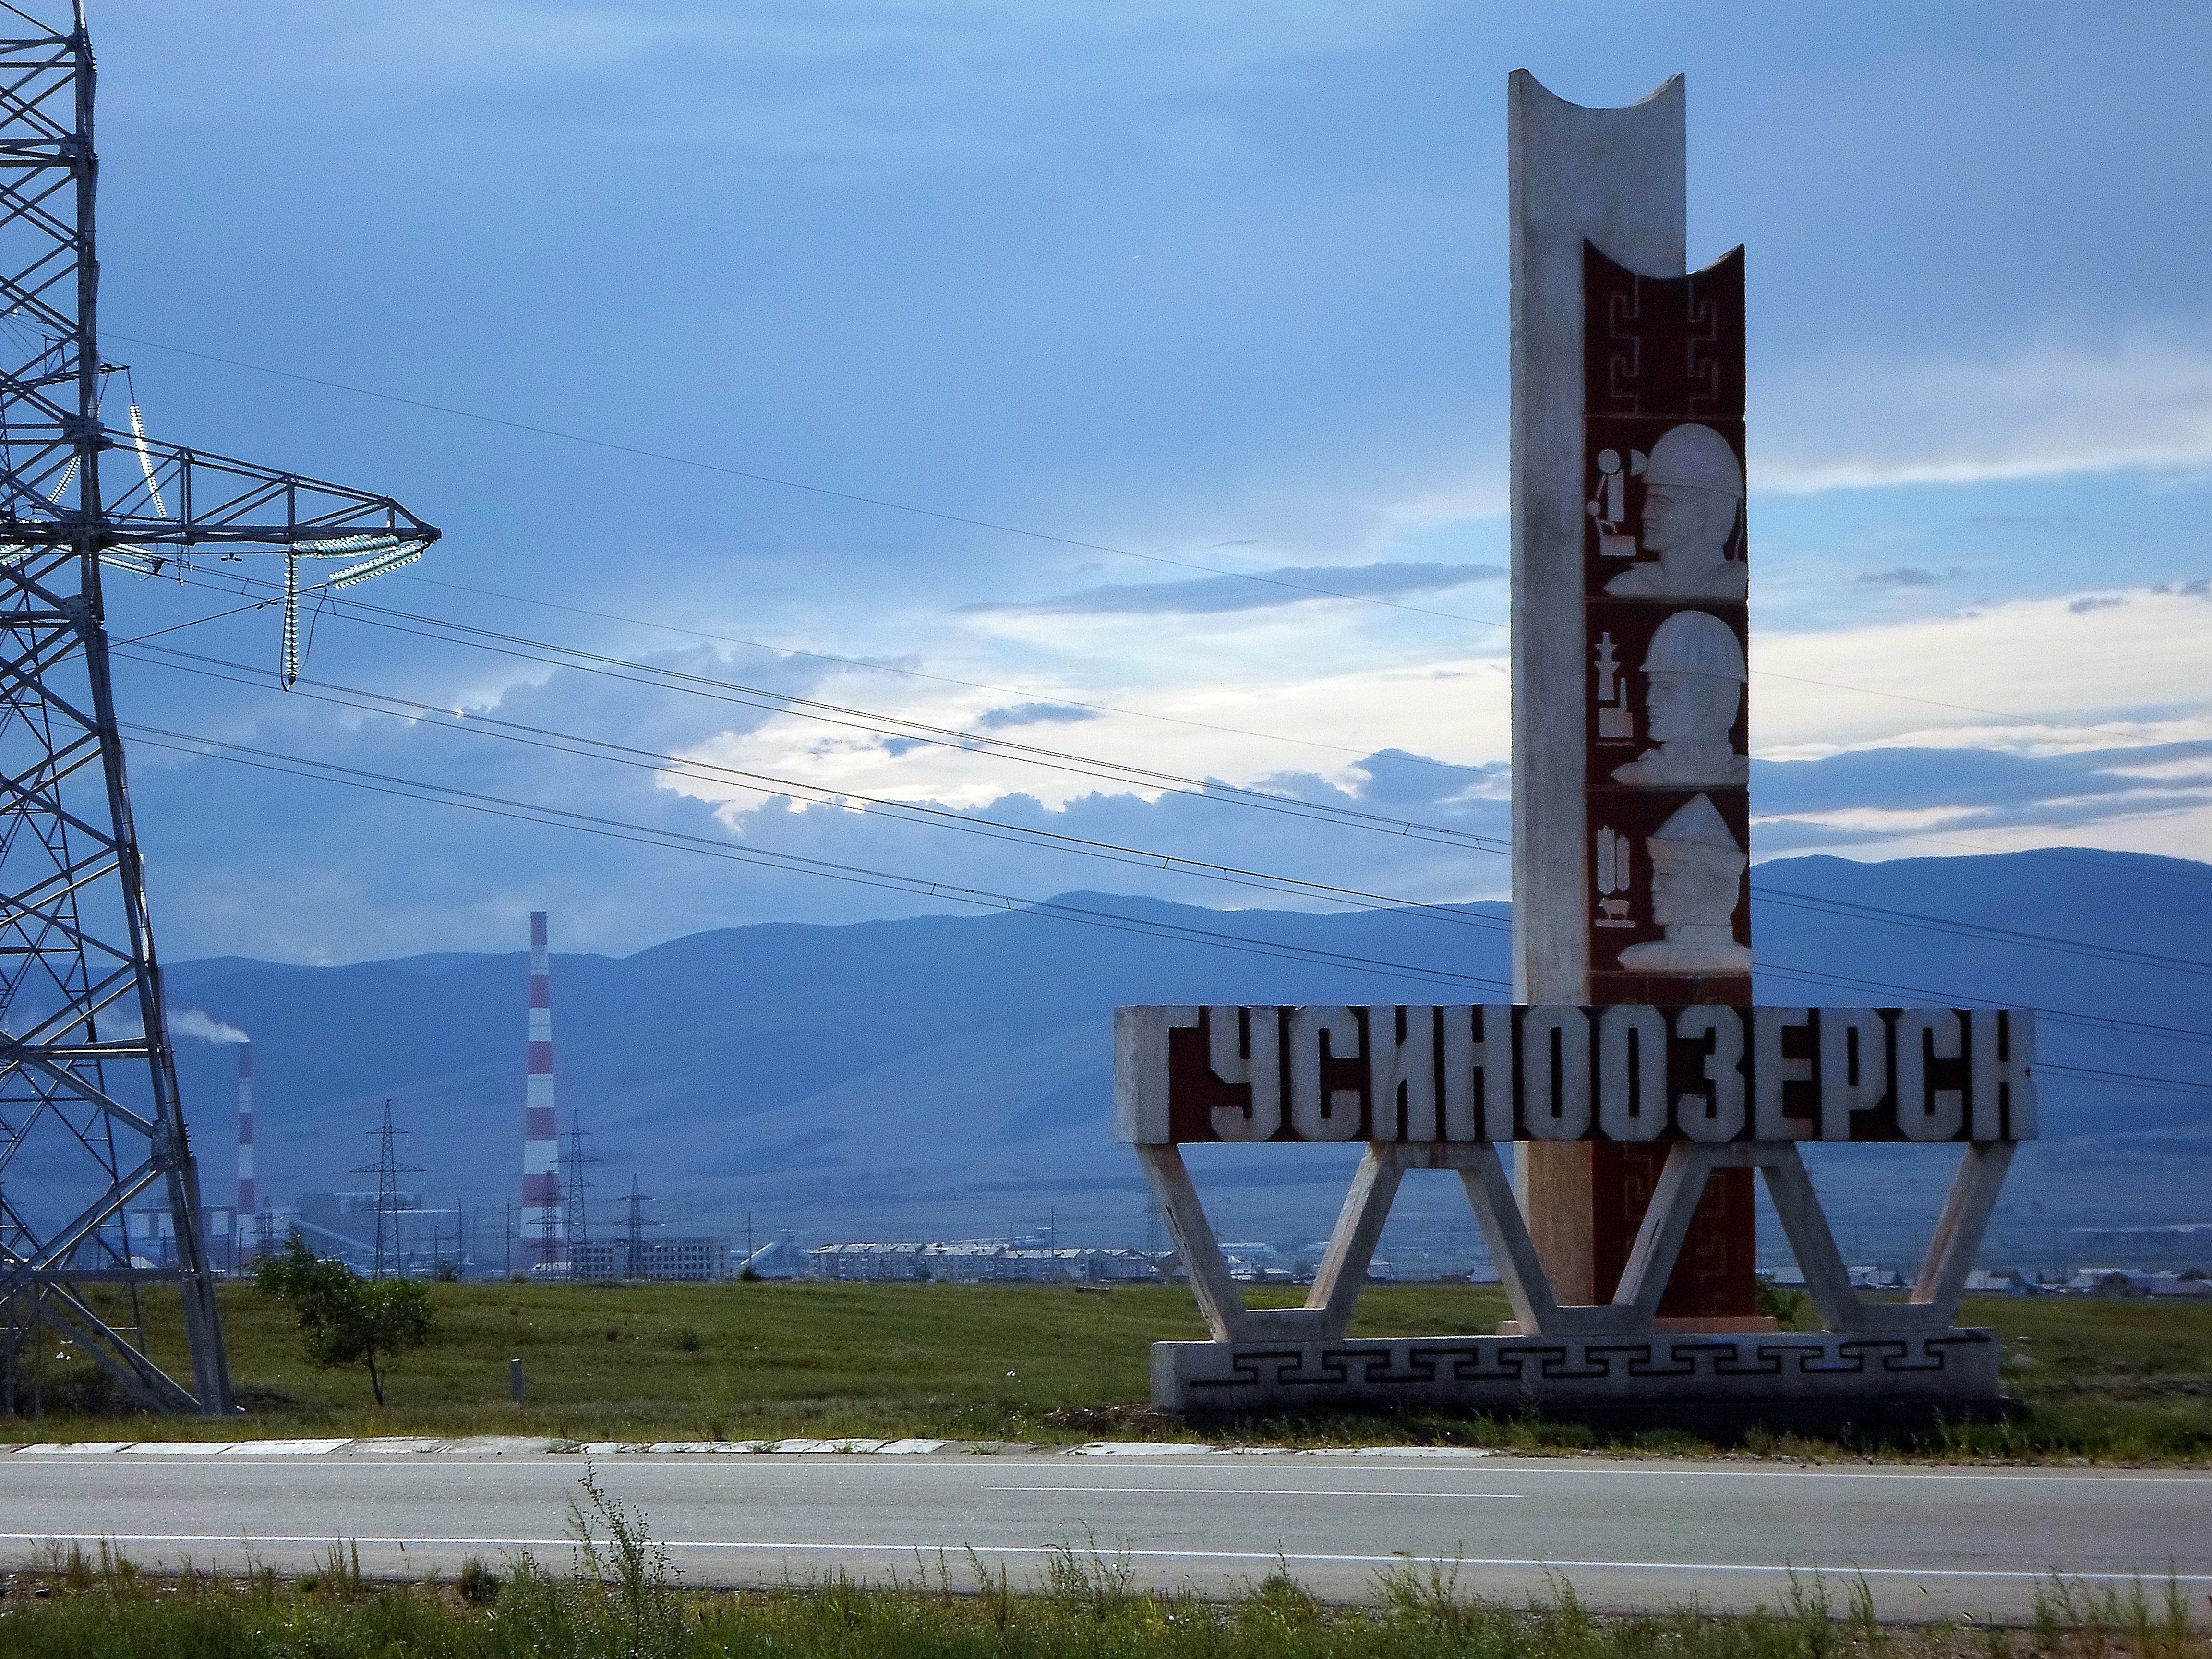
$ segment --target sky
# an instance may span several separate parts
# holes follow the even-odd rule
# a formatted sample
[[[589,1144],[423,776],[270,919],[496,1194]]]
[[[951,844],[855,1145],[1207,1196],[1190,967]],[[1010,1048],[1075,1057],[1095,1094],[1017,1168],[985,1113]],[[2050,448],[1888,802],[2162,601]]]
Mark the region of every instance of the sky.
[[[695,929],[769,919],[839,921],[1097,889],[1224,906],[1323,902],[1308,884],[1418,902],[1501,896],[1508,810],[1504,78],[1520,66],[1576,102],[1620,104],[1687,72],[1692,262],[1748,246],[1754,854],[1890,858],[2075,844],[2202,858],[2212,842],[2212,374],[2209,14],[2196,5],[1516,6],[1401,0],[660,3],[97,0],[104,342],[157,435],[393,495],[446,532],[428,559],[322,610],[297,690],[276,687],[276,619],[219,563],[183,582],[110,579],[112,628],[138,810],[163,953],[316,962],[520,945],[528,910],[552,910],[558,948],[625,951]],[[352,786],[185,751],[200,738],[351,769]]]

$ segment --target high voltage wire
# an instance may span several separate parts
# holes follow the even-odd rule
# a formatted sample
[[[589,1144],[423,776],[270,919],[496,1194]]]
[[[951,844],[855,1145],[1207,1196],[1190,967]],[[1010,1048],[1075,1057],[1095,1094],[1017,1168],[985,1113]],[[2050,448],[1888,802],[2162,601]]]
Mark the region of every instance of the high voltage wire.
[[[1035,913],[1059,921],[1267,957],[1367,969],[1393,977],[1455,982],[1509,991],[1506,981],[1454,970],[1407,964],[1071,905],[1057,900],[1039,901],[858,866],[736,845],[728,842],[328,763],[137,722],[122,723],[151,746],[491,816],[775,868],[990,909]],[[2194,1092],[2212,1092],[2212,1085],[2180,1079],[2041,1063],[2039,1069]],[[2039,1014],[2068,1022],[2081,1018],[2059,1011],[2038,1008]]]
[[[1146,867],[1174,868],[1240,885],[1316,896],[1356,909],[1389,912],[1410,911],[1431,919],[1506,931],[1511,924],[1501,919],[1471,915],[1443,908],[1262,872],[1249,871],[1047,832],[1021,830],[1018,827],[963,819],[957,814],[931,808],[941,826],[963,830],[994,840],[1020,839],[1023,845],[1054,847],[1125,864],[1142,862]],[[676,767],[696,767],[706,771],[734,770],[549,728],[532,726],[486,717],[459,716],[436,705],[383,693],[303,681],[339,696],[310,693],[316,700],[404,719],[429,717],[444,729],[472,730],[482,725],[484,734],[556,752],[615,762],[659,774]],[[2039,1006],[2035,1011],[2054,1020],[2182,1041],[2212,1042],[2211,1031]],[[1861,990],[1893,991],[1939,999],[1953,1006],[1960,1000],[1957,993],[1844,975],[1779,963],[1764,964],[1759,971],[1777,976],[1837,985]],[[261,685],[248,666],[153,647],[166,657],[191,657],[236,672],[223,673],[182,661],[161,664],[228,683]],[[394,780],[380,774],[363,774],[386,782],[404,783],[419,789],[446,789],[410,780]],[[413,711],[411,714],[348,698],[371,698]],[[751,848],[765,859],[798,859],[799,855],[769,854],[765,849]],[[802,859],[803,863],[841,871],[854,867]],[[497,797],[483,797],[507,807],[520,805]],[[333,765],[280,756],[302,765]],[[906,803],[882,802],[882,805],[900,809]],[[353,769],[331,766],[334,770],[349,773]],[[992,834],[995,830],[1012,830],[1012,836]],[[475,799],[471,792],[450,791]],[[625,829],[641,830],[642,826],[623,824]],[[757,781],[760,775],[740,775]],[[745,787],[759,787],[758,781]]]
[[[1026,826],[972,817],[951,809],[838,789],[488,715],[471,714],[404,696],[301,677],[294,683],[293,696],[408,720],[422,720],[443,728],[636,768],[659,775],[675,774],[702,781],[724,783],[769,796],[793,796],[839,810],[860,811],[854,801],[904,821],[1121,864],[1204,877],[1232,884],[1326,900],[1362,908],[1417,913],[1441,921],[1503,930],[1510,927],[1504,919],[1470,915],[1426,902]],[[234,684],[265,689],[265,683],[246,665],[155,646],[160,658],[123,648],[118,655]]]
[[[252,362],[109,331],[108,337],[210,362],[495,426],[836,500],[1079,550],[1132,558],[1327,598],[1502,629],[1509,623],[1365,595],[1344,592],[1258,574],[1073,538],[845,490],[635,446]],[[2112,726],[2035,716],[1765,670],[1752,670],[1753,676],[2030,724],[2133,737],[2137,734]]]
[[[1196,941],[1243,952],[1368,969],[1394,976],[1431,981],[1447,981],[1507,991],[1507,982],[1494,978],[1250,938],[1187,925],[1089,909],[1055,900],[1039,900],[733,842],[320,761],[137,722],[121,722],[152,746],[502,817],[756,865],[992,909],[1034,911],[1060,919],[1150,936]]]
[[[331,615],[392,631],[702,696],[865,730],[877,735],[942,747],[980,747],[1050,769],[1156,787],[1167,783],[1166,793],[1341,824],[1429,843],[1461,845],[1487,853],[1509,854],[1510,842],[1415,820],[1404,820],[1170,774],[1102,758],[1018,744],[851,706],[819,703],[787,694],[567,647],[349,599],[331,608]],[[2086,941],[2060,939],[1775,890],[1754,881],[1753,893],[1789,908],[1831,910],[1910,927],[2193,974],[2212,974],[2212,963],[2139,951]],[[824,797],[843,793],[896,809],[924,813],[939,810],[775,778],[779,789],[807,790]],[[194,585],[228,590],[231,583],[274,587],[241,574],[228,573],[219,580],[196,579]],[[1220,869],[1224,866],[1145,850],[1139,857]],[[256,685],[264,684],[251,668],[225,663]],[[1048,839],[1055,833],[1001,826],[1014,832]],[[196,655],[159,646],[149,648],[173,656]],[[1413,906],[1415,901],[1390,899],[1389,904]],[[441,715],[460,713],[424,704]],[[1245,872],[1273,880],[1296,880]]]
[[[967,680],[880,662],[763,641],[468,585],[409,572],[401,580],[445,589],[673,634],[714,643],[733,645],[786,657],[806,659],[873,672],[1049,702],[1056,705],[1366,757],[1373,755],[1380,745],[1353,746],[1099,702],[1036,690]],[[1453,770],[1467,769],[1426,757],[1400,755],[1395,758],[1403,763]]]
[[[1506,623],[1364,595],[1347,593],[1303,583],[1000,523],[975,517],[861,494],[606,440],[253,363],[110,331],[106,337],[213,362],[520,431],[815,495],[1082,550],[1136,559],[1334,599],[1501,629]]]
[[[1401,839],[1432,841],[1501,855],[1510,854],[1510,842],[1479,833],[1361,811],[959,730],[860,708],[823,702],[792,694],[454,623],[349,599],[331,604],[329,615],[365,625],[499,655],[579,671],[862,732],[897,741],[956,750],[981,750],[1044,769],[1307,819],[1325,819]],[[186,578],[193,585],[228,592],[234,584],[270,589],[276,585],[240,574],[226,573],[219,579]]]
[[[1794,908],[1876,920],[1890,925],[1941,933],[2020,943],[2065,954],[2097,957],[2201,975],[2212,975],[2212,963],[2027,933],[1791,891],[1754,882],[1753,890],[1768,902]]]

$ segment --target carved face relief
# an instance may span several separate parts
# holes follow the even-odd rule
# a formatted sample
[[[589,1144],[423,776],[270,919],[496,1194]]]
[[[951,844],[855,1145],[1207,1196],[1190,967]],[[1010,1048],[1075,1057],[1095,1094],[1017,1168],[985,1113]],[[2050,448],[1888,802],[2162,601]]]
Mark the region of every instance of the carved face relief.
[[[1719,491],[1685,485],[1650,484],[1644,494],[1641,540],[1645,550],[1663,554],[1686,555],[1697,562],[1722,559],[1735,526],[1737,503],[1733,498]]]
[[[1662,744],[1675,742],[1726,742],[1735,724],[1743,690],[1741,684],[1705,674],[1658,672],[1647,674],[1646,720],[1650,737]]]
[[[1687,924],[1725,927],[1729,924],[1739,897],[1740,869],[1702,863],[1670,864],[1655,861],[1651,889],[1652,920],[1663,927]]]

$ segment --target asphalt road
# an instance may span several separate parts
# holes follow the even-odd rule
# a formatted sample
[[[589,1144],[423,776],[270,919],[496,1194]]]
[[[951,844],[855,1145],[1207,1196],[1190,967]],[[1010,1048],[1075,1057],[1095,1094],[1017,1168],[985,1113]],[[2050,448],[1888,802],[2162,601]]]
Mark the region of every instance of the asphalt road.
[[[913,1457],[629,1455],[596,1462],[606,1488],[645,1510],[690,1583],[740,1586],[839,1571],[871,1578],[937,1570],[940,1552],[958,1583],[970,1576],[968,1551],[1021,1583],[1057,1547],[1124,1556],[1139,1583],[1218,1593],[1259,1580],[1280,1563],[1321,1595],[1353,1599],[1370,1593],[1376,1571],[1406,1559],[1457,1563],[1462,1589],[1514,1600],[1542,1594],[1554,1574],[1597,1607],[1776,1605],[1818,1569],[1841,1612],[1846,1586],[1861,1572],[1888,1616],[2024,1619],[2046,1576],[2184,1577],[2192,1602],[2212,1592],[2212,1476],[2185,1472],[1827,1468],[1761,1464],[1268,1454],[1133,1458],[1024,1455]],[[165,1455],[129,1453],[0,1456],[0,1554],[20,1562],[43,1540],[112,1540],[142,1565],[239,1565],[246,1556],[289,1570],[309,1567],[334,1538],[356,1540],[367,1571],[450,1574],[468,1557],[530,1550],[550,1565],[567,1565],[566,1514],[584,1465],[575,1455]]]

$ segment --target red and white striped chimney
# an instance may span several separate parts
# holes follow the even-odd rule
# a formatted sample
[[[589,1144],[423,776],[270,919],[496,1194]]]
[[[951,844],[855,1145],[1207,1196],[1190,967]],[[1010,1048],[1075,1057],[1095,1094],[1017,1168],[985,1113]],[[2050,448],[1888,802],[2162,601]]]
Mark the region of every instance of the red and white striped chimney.
[[[254,1078],[251,1043],[238,1043],[236,1089],[237,1113],[235,1228],[242,1229],[247,1218],[258,1212],[254,1158]]]
[[[559,1146],[553,1064],[547,912],[532,912],[531,917],[531,946],[521,1212],[519,1238],[522,1261],[533,1267],[552,1267],[567,1261],[559,1165]]]

